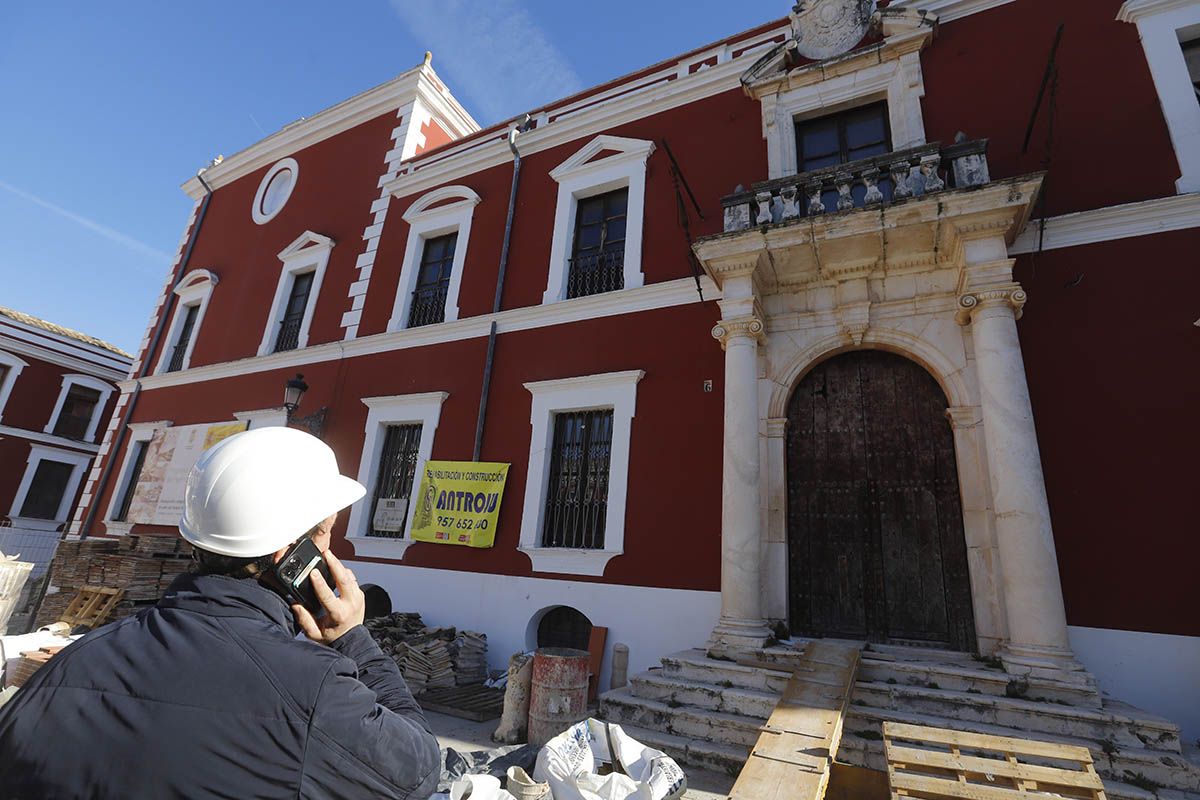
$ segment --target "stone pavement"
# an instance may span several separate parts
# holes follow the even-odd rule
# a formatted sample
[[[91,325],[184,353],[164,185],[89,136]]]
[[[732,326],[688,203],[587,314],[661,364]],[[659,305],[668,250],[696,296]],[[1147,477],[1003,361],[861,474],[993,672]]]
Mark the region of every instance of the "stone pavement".
[[[495,730],[498,720],[479,723],[434,712],[426,712],[426,716],[442,748],[450,747],[462,752],[486,750],[496,746],[490,739],[491,732]],[[686,800],[725,800],[735,778],[727,775],[688,767],[684,767],[688,780],[689,789],[684,796]]]

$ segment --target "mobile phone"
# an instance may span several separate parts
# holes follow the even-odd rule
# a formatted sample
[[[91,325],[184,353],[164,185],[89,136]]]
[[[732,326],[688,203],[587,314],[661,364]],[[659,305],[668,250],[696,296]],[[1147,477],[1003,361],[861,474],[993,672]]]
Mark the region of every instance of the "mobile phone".
[[[315,570],[321,573],[330,587],[334,585],[331,573],[321,553],[310,537],[306,536],[289,548],[286,554],[263,575],[262,580],[264,584],[278,593],[290,604],[299,603],[315,614],[323,608],[310,581],[310,574]]]

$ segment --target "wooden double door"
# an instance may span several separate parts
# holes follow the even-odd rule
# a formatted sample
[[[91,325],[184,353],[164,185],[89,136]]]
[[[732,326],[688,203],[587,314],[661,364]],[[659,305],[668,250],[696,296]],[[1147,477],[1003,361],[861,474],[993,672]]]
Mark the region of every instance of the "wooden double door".
[[[787,454],[790,623],[793,635],[837,637],[975,651],[976,644],[955,452],[944,393],[931,375],[915,362],[884,351],[863,350],[835,356],[814,368],[795,389],[788,411]]]

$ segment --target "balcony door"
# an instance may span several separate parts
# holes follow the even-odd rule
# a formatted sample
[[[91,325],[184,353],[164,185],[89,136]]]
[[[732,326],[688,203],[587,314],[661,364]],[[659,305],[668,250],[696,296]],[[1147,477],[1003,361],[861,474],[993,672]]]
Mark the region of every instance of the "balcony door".
[[[956,460],[945,395],[934,379],[918,364],[888,352],[868,350],[841,354],[817,366],[799,384],[791,397],[788,416],[787,454],[790,621],[793,635],[846,638],[974,651],[976,644]]]

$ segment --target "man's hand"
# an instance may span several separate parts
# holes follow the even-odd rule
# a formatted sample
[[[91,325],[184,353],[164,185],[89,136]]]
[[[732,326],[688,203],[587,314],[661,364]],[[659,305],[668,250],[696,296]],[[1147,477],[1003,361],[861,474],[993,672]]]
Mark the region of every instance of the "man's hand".
[[[328,645],[363,622],[365,617],[365,597],[352,571],[342,565],[330,550],[325,550],[323,556],[334,580],[340,597],[329,586],[321,572],[315,569],[310,574],[309,579],[319,600],[327,613],[316,619],[311,612],[302,605],[295,604],[291,607],[298,623],[305,634],[315,642]]]

